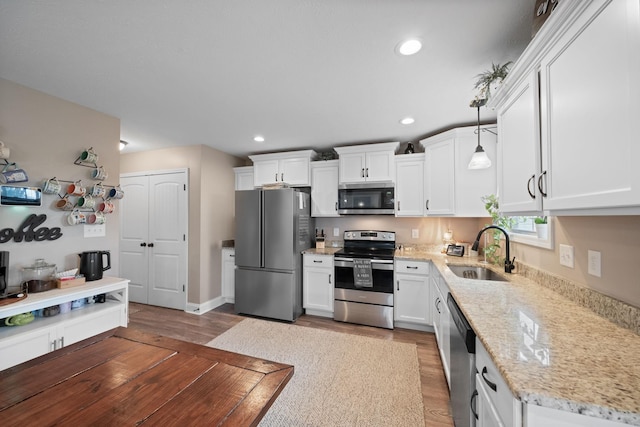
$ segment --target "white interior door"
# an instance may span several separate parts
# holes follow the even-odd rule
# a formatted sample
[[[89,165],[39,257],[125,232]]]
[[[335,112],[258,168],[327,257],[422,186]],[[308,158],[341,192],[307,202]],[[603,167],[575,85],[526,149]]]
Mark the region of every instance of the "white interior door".
[[[120,180],[125,196],[120,202],[121,210],[120,276],[130,280],[129,297],[130,301],[184,310],[186,305],[187,269],[187,243],[188,217],[187,176],[186,172],[149,174],[141,176],[123,176]]]
[[[149,247],[149,304],[184,310],[186,303],[187,265],[187,205],[186,174],[179,174],[153,175],[149,177],[149,240],[153,246]]]
[[[129,287],[129,301],[148,304],[148,275],[149,267],[147,246],[149,242],[148,235],[148,176],[136,177],[121,177],[120,183],[125,195],[119,202],[121,224],[120,243],[120,276],[130,280]]]

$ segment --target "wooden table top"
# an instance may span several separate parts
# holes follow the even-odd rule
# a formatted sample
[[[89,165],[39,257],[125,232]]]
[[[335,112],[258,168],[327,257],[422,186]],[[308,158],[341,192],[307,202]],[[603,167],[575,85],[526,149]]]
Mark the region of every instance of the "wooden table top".
[[[100,426],[152,425],[209,426],[215,425],[244,426],[256,426],[293,375],[294,367],[208,347],[124,328],[117,328],[0,372],[0,418],[2,426],[27,425],[83,425]]]

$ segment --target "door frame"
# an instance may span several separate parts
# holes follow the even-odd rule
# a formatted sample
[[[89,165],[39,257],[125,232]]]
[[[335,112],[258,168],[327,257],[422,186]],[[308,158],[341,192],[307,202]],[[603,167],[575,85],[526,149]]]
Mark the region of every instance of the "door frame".
[[[187,188],[187,202],[185,207],[186,211],[186,215],[185,217],[187,222],[186,226],[187,230],[185,236],[185,242],[186,246],[185,250],[186,264],[184,281],[185,285],[184,300],[184,307],[183,311],[188,312],[187,307],[188,309],[189,276],[189,246],[190,242],[189,237],[189,220],[190,188],[190,177],[189,168],[178,168],[174,169],[150,170],[145,171],[121,173],[118,177],[138,177],[156,175],[164,175],[181,173],[185,175]]]

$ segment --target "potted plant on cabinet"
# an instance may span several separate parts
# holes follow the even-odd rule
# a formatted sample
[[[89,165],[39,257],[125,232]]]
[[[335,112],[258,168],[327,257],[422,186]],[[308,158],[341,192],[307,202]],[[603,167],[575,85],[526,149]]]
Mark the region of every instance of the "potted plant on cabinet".
[[[495,91],[500,85],[509,72],[509,68],[512,62],[510,61],[501,65],[492,63],[491,69],[477,75],[477,79],[474,88],[478,90],[476,97],[471,101],[470,106],[475,107],[485,105],[491,96],[491,90]]]

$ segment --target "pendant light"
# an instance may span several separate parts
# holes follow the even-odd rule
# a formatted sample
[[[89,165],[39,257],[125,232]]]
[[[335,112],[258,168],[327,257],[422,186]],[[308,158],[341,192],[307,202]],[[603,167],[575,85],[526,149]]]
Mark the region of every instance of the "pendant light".
[[[480,143],[480,136],[481,132],[480,125],[480,108],[487,101],[481,102],[474,101],[471,106],[477,106],[477,120],[478,130],[477,128],[478,141],[476,149],[468,165],[468,169],[472,170],[481,169],[485,169],[491,167],[492,163],[486,152],[484,150]]]

